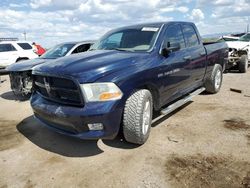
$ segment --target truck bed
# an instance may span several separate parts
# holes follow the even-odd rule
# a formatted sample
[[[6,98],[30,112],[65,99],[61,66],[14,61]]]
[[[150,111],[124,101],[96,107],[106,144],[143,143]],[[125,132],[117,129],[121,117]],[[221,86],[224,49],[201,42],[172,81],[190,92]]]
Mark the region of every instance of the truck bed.
[[[224,65],[226,65],[228,56],[228,47],[225,42],[205,42],[203,44],[206,50],[207,54],[207,60],[210,62],[220,63],[218,62],[214,62],[217,61],[224,62]],[[226,67],[223,67],[223,71],[225,68]],[[207,71],[212,71],[210,70],[209,70]]]

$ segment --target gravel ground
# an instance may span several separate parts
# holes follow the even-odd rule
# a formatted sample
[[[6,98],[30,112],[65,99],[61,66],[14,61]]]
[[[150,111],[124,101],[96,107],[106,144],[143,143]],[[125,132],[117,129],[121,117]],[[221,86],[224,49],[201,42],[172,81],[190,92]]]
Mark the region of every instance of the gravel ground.
[[[6,81],[0,84],[0,167],[1,171],[0,180],[0,187],[104,187],[203,187],[250,187],[250,70],[247,74],[231,73],[224,74],[224,81],[221,91],[215,95],[202,94],[194,98],[193,102],[159,121],[154,123],[149,140],[142,146],[137,146],[127,143],[120,137],[111,141],[100,140],[96,141],[87,141],[74,139],[52,132],[38,123],[32,116],[32,111],[28,101],[18,101],[10,91],[8,76],[1,77]],[[241,89],[242,93],[231,92],[230,88]]]

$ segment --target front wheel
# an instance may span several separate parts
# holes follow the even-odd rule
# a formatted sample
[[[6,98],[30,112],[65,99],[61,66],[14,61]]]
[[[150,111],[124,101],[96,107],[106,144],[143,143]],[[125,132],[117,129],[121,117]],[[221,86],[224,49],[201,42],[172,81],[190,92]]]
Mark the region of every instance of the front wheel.
[[[147,89],[143,89],[135,92],[128,98],[125,105],[123,121],[123,133],[126,140],[126,141],[137,144],[144,144],[146,141],[148,139],[151,127],[153,106],[152,96],[150,92],[151,91],[145,90]]]
[[[207,92],[215,94],[215,93],[219,92],[220,89],[222,84],[223,74],[223,73],[221,65],[217,64],[215,64],[211,75],[210,77],[206,79],[205,84],[205,88]]]

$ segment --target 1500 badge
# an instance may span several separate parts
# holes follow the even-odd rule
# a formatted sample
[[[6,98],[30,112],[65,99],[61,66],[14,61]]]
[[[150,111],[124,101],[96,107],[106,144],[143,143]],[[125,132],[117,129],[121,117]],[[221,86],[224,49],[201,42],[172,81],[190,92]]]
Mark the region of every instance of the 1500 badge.
[[[176,69],[174,69],[170,71],[158,74],[158,78],[160,78],[165,76],[170,75],[174,73],[178,72],[181,70],[178,68]]]

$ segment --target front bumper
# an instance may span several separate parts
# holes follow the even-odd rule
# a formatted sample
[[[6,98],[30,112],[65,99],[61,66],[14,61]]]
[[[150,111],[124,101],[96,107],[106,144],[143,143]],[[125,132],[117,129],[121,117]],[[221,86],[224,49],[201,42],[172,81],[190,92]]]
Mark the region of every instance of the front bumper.
[[[57,132],[70,136],[76,137],[82,139],[100,139],[98,138],[107,139],[111,139],[115,138],[119,131],[121,121],[122,117],[123,108],[121,106],[119,101],[115,101],[86,103],[84,107],[80,107],[68,106],[56,103],[45,99],[38,94],[34,93],[31,98],[30,102],[35,116],[39,120],[46,126]],[[89,130],[87,125],[94,123],[103,123],[103,130],[93,131],[95,130]]]

